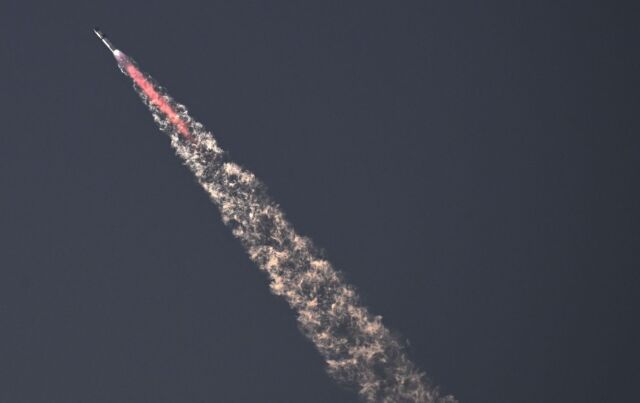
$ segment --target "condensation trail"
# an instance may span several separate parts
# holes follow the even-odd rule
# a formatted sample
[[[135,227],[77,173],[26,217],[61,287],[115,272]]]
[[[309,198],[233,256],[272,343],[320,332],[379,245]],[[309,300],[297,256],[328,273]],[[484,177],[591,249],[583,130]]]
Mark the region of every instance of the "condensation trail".
[[[357,388],[361,399],[372,402],[456,402],[453,396],[441,396],[437,388],[429,383],[424,376],[407,357],[400,343],[382,323],[380,316],[374,316],[360,303],[354,290],[319,252],[309,239],[296,233],[278,206],[266,193],[264,187],[254,174],[230,161],[211,133],[190,117],[185,107],[177,103],[148,75],[144,74],[130,58],[120,51],[111,49],[110,44],[102,34],[95,31],[113,52],[123,73],[132,79],[136,90],[149,109],[162,131],[169,135],[172,145],[219,209],[224,222],[241,242],[252,260],[269,275],[272,293],[283,297],[296,312],[300,329],[315,345],[325,359],[329,374],[340,383]]]

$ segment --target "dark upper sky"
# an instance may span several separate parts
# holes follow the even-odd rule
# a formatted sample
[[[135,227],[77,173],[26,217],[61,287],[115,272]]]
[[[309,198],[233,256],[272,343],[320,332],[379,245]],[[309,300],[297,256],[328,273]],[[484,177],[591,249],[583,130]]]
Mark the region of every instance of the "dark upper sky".
[[[189,172],[180,163],[109,54],[90,30],[99,24],[117,46],[134,58],[216,135],[233,158],[261,176],[299,231],[313,238],[391,329],[410,341],[409,354],[444,390],[467,402],[635,402],[639,378],[638,271],[640,264],[639,141],[638,7],[595,1],[492,1],[338,2],[186,1],[31,2],[7,0],[0,13],[2,135],[0,141],[0,402],[350,402],[355,397],[326,377],[319,354],[297,330],[294,315],[283,301],[269,293],[266,276],[251,264]]]

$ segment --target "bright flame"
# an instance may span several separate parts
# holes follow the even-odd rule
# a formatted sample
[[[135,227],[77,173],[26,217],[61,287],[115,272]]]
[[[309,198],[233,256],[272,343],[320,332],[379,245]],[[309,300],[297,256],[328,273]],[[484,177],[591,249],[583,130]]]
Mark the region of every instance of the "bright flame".
[[[191,139],[191,133],[188,125],[180,116],[169,102],[161,94],[157,92],[154,86],[134,64],[129,61],[127,57],[123,53],[118,51],[116,56],[122,67],[135,83],[148,98],[150,104],[156,107],[165,115],[167,119],[185,139]]]

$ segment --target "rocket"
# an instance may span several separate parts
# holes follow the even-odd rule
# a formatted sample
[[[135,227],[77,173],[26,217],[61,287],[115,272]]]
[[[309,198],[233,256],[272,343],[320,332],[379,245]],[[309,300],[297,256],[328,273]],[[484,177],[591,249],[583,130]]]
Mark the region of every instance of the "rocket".
[[[165,96],[161,88],[152,82],[151,77],[140,71],[135,62],[122,52],[115,48],[103,32],[97,26],[93,30],[96,35],[111,52],[115,58],[121,71],[132,79],[138,91],[143,97],[150,107],[157,108],[159,114],[186,140],[192,140],[192,135],[189,121],[183,117],[173,102],[168,100]]]
[[[107,37],[98,27],[94,27],[93,31],[96,35],[109,50],[115,58],[118,64],[121,69],[126,69],[126,66],[132,64],[131,60],[122,52],[114,47],[114,46]],[[130,75],[127,71],[125,74]]]
[[[98,37],[111,52],[115,55],[117,49],[116,49],[104,34],[97,26],[93,30],[94,32]]]

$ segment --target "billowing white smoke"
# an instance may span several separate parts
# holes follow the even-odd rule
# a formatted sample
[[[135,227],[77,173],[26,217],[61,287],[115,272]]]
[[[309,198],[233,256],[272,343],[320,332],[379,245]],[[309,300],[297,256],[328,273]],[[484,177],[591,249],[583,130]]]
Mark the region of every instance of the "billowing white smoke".
[[[355,290],[344,282],[340,274],[319,253],[308,238],[298,235],[277,205],[267,195],[264,187],[254,174],[229,161],[211,133],[189,116],[185,107],[175,102],[156,84],[155,89],[170,103],[188,125],[193,137],[186,141],[158,109],[149,103],[144,93],[137,88],[138,92],[148,106],[160,128],[170,136],[172,145],[219,209],[223,220],[245,247],[251,259],[269,275],[272,293],[282,296],[297,313],[299,325],[302,331],[315,345],[326,361],[329,374],[341,383],[358,388],[359,394],[363,400],[374,402],[456,402],[453,396],[440,396],[438,389],[428,383],[424,376],[407,357],[400,344],[383,325],[380,316],[373,316],[359,302]]]

